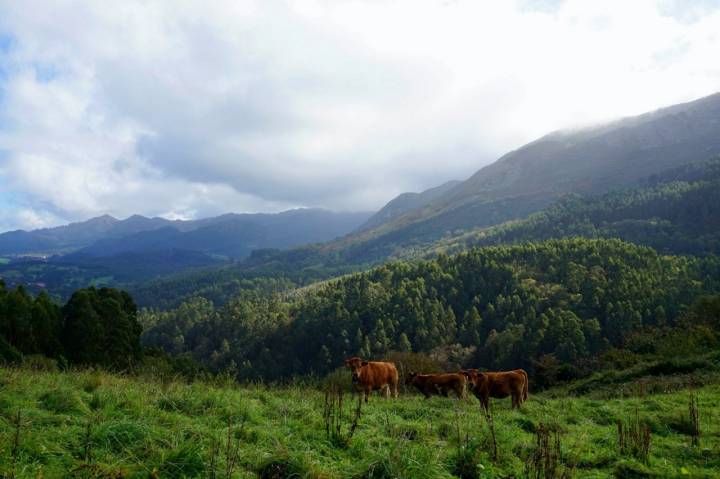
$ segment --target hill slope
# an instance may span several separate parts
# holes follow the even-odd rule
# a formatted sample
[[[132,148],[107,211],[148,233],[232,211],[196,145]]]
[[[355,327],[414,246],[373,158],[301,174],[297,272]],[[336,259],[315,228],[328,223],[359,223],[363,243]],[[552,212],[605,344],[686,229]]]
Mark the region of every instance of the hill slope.
[[[277,378],[310,373],[325,374],[333,366],[328,358],[353,356],[381,357],[391,351],[428,352],[453,345],[469,349],[473,362],[491,368],[530,367],[532,362],[549,353],[566,363],[591,357],[611,345],[619,345],[628,334],[643,327],[670,324],[699,295],[720,291],[720,263],[716,257],[701,259],[658,255],[654,250],[616,240],[593,240],[576,238],[523,245],[477,248],[459,255],[411,264],[396,261],[363,273],[334,280],[285,299],[259,296],[239,296],[221,307],[198,297],[169,312],[146,312],[144,343],[178,353],[189,353],[218,369],[233,363],[241,377]]]
[[[595,196],[568,195],[546,209],[527,218],[442,241],[427,250],[447,253],[461,251],[471,247],[535,241],[576,236],[592,238],[619,238],[638,244],[650,246],[662,253],[703,255],[720,253],[720,158],[711,161],[692,164],[648,178],[642,187],[626,189]]]
[[[358,230],[370,229],[392,220],[408,212],[425,206],[446,193],[460,184],[460,181],[453,180],[436,187],[429,189],[419,193],[403,193],[386,204],[381,210],[376,213],[363,225]]]
[[[635,117],[620,120],[596,127],[554,132],[505,155],[494,163],[483,168],[466,180],[425,204],[344,240],[344,244],[361,245],[363,259],[370,260],[393,254],[394,250],[422,242],[431,242],[452,231],[488,226],[521,217],[543,208],[567,193],[597,194],[616,188],[630,186],[642,178],[681,165],[720,154],[720,93],[691,102],[673,106]]]

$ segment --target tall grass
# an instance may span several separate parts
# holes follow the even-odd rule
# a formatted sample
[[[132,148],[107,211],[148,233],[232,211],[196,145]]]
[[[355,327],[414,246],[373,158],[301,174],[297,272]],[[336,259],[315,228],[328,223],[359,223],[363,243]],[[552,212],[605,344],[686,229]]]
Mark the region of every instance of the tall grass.
[[[144,380],[96,371],[31,371],[0,368],[0,477],[31,478],[86,477],[103,478],[248,478],[252,477],[349,478],[398,478],[563,477],[564,471],[574,471],[574,477],[630,477],[648,473],[660,477],[680,477],[685,470],[693,477],[716,477],[720,464],[720,422],[708,419],[720,417],[720,385],[709,385],[696,389],[691,403],[687,391],[660,394],[646,391],[645,396],[603,399],[588,396],[553,398],[557,391],[535,394],[518,410],[511,410],[509,400],[492,402],[492,428],[478,402],[435,397],[425,400],[410,393],[389,401],[375,394],[354,421],[357,397],[345,389],[341,419],[327,424],[325,391],[304,386],[272,387],[260,384],[245,386]],[[703,418],[702,447],[692,447],[692,430],[678,426],[678,411],[689,424]],[[623,446],[619,445],[617,421],[623,423]],[[648,430],[651,435],[647,448],[641,444]],[[333,440],[333,434],[350,440]],[[528,470],[527,461],[536,465]]]

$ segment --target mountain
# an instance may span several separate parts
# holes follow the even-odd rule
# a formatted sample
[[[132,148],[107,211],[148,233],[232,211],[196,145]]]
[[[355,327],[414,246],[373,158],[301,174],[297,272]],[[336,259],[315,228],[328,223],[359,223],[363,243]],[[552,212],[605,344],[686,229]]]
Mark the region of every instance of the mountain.
[[[397,215],[389,215],[384,222],[375,221],[372,226],[346,239],[344,245],[356,244],[360,260],[373,260],[390,255],[400,247],[431,242],[460,230],[494,225],[511,219],[520,218],[545,207],[567,193],[593,194],[633,185],[640,179],[665,170],[695,161],[704,160],[720,153],[720,92],[698,100],[661,109],[653,112],[592,127],[554,132],[513,151],[426,203]]]
[[[368,220],[368,221],[358,229],[363,230],[371,229],[400,216],[409,211],[424,207],[434,200],[440,197],[461,183],[459,180],[453,180],[436,187],[431,188],[419,193],[403,193],[392,200],[388,203]]]
[[[29,231],[16,231],[0,234],[0,255],[16,256],[23,255],[45,256],[74,253],[71,257],[90,256],[107,256],[121,252],[169,249],[180,249],[200,251],[237,258],[247,256],[254,248],[285,248],[313,242],[330,240],[348,233],[367,220],[371,213],[363,212],[338,213],[319,209],[297,209],[275,214],[230,214],[204,219],[186,221],[144,217],[136,214],[122,221],[107,215],[64,226]]]
[[[174,222],[161,218],[146,218],[138,215],[132,216],[124,220],[119,220],[109,215],[104,215],[89,220],[52,228],[46,228],[30,231],[19,230],[0,234],[0,255],[45,255],[60,254],[78,249],[104,238],[116,238],[173,224]]]
[[[58,228],[0,235],[0,244],[5,246],[4,252],[19,255],[62,253],[51,257],[47,260],[22,258],[0,263],[0,278],[10,285],[27,284],[33,292],[44,289],[63,297],[78,288],[93,284],[115,285],[146,281],[150,279],[191,270],[222,264],[247,257],[254,250],[279,250],[332,239],[354,230],[370,217],[370,213],[340,213],[317,209],[297,209],[275,214],[231,214],[193,221],[174,221],[136,216],[120,221],[108,216]],[[23,237],[26,241],[16,242]]]
[[[195,221],[197,228],[184,231],[168,226],[119,238],[103,239],[62,259],[70,261],[89,256],[94,257],[111,256],[121,253],[155,251],[174,249],[202,252],[206,254],[238,259],[246,257],[255,249],[275,248],[284,249],[310,243],[325,241],[341,236],[354,229],[368,217],[369,213],[339,213],[318,209],[297,209],[275,214],[230,214],[208,220]]]
[[[706,162],[693,163],[649,177],[639,187],[623,189],[597,195],[585,195],[569,194],[549,207],[522,220],[512,221],[489,228],[483,228],[433,244],[425,254],[460,252],[472,247],[531,242],[580,236],[588,238],[619,238],[633,243],[652,247],[660,253],[702,256],[720,254],[720,157]]]

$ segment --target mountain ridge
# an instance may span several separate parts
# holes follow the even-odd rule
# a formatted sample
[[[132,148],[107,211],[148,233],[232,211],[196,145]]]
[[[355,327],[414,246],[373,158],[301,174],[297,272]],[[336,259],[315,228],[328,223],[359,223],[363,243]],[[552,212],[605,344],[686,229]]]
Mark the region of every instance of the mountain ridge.
[[[554,131],[506,154],[426,204],[356,233],[345,242],[379,242],[385,236],[389,245],[436,240],[450,231],[487,226],[522,217],[541,209],[568,193],[583,193],[594,194],[631,185],[636,181],[655,173],[696,161],[710,158],[720,153],[720,92],[693,101],[661,108],[644,114],[607,122],[602,125],[569,130]]]
[[[329,223],[327,236],[316,235],[315,241],[332,239],[341,234],[346,234],[370,216],[371,212],[338,212],[317,208],[298,208],[277,213],[227,213],[222,215],[194,220],[171,220],[160,217],[147,217],[135,214],[123,219],[118,219],[106,214],[83,221],[54,227],[31,230],[17,230],[0,233],[0,255],[17,256],[48,256],[72,253],[91,246],[98,241],[122,240],[122,238],[150,232],[166,228],[183,233],[232,221],[261,222],[272,222],[272,218],[285,218],[304,214],[320,216],[324,215]],[[339,223],[336,231],[331,227],[333,222]]]

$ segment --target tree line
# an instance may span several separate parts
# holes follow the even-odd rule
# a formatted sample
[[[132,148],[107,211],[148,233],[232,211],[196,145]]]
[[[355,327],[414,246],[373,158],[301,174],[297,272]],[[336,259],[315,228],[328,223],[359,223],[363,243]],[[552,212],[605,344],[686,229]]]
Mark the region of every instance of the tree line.
[[[143,335],[144,344],[197,359],[215,370],[229,370],[242,379],[275,379],[307,374],[323,375],[335,369],[344,357],[358,355],[367,358],[382,358],[393,352],[456,355],[459,363],[495,369],[523,367],[531,370],[544,362],[576,365],[605,351],[622,346],[629,334],[649,328],[673,327],[697,297],[720,290],[720,260],[715,256],[696,258],[659,255],[655,250],[618,240],[573,238],[518,245],[478,248],[453,256],[441,255],[435,259],[416,263],[395,262],[298,292],[295,296],[271,295],[235,299],[218,307],[205,298],[196,298],[168,311],[142,310],[140,320],[146,329]]]
[[[41,355],[56,359],[62,364],[96,365],[116,369],[128,368],[142,359],[142,348],[140,342],[142,328],[139,323],[137,306],[127,292],[109,288],[87,288],[76,290],[64,305],[60,306],[53,302],[46,292],[42,292],[33,298],[22,285],[10,290],[0,279],[0,359],[9,362],[19,361],[24,355]]]

